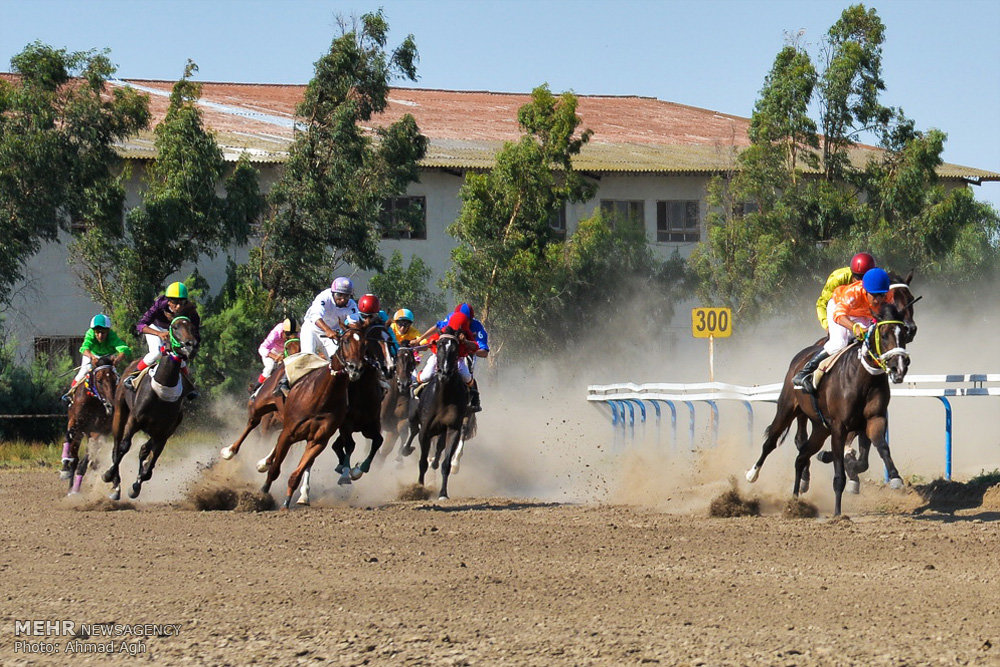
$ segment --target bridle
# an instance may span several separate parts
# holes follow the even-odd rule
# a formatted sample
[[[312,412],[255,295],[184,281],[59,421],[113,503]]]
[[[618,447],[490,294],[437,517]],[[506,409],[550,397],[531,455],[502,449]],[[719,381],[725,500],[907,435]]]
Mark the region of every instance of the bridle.
[[[454,345],[456,350],[455,355],[457,359],[457,349],[460,342],[456,335],[443,333],[438,336],[438,352],[439,358],[436,370],[436,374],[443,380],[449,378],[456,370],[457,364],[449,368],[447,363],[441,363],[450,361],[451,353],[445,354],[443,360],[440,358],[443,348],[448,346],[442,346],[442,341],[451,341]]]
[[[899,326],[904,328],[908,325],[902,320],[882,320],[875,322],[868,328],[859,354],[862,366],[869,374],[874,375],[885,374],[888,370],[889,362],[897,357],[903,357],[909,360],[909,353],[902,347],[898,345],[882,352],[882,343],[881,326]],[[901,339],[900,331],[896,336],[897,341]]]
[[[84,381],[84,384],[86,392],[101,402],[107,415],[111,415],[113,407],[109,400],[101,394],[97,384],[96,375],[97,371],[105,369],[109,369],[116,379],[118,375],[116,368],[111,364],[104,364],[91,369]]]
[[[174,327],[177,322],[184,321],[191,322],[190,318],[186,316],[175,316],[170,323],[168,329],[171,350],[183,351],[185,354],[180,356],[187,357],[190,353],[189,349],[193,347],[195,344],[189,341],[182,343],[174,336]]]

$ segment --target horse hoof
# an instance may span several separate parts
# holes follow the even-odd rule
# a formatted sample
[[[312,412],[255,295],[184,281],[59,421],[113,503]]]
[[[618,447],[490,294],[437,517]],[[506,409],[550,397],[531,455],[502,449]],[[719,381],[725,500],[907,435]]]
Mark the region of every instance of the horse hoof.
[[[449,499],[448,495],[444,494],[440,494],[438,497],[438,500],[447,500]]]
[[[297,500],[296,504],[302,506],[310,506],[310,502],[308,498],[304,497],[301,497]]]
[[[141,484],[137,483],[134,483],[131,488],[128,494],[130,498],[135,499],[139,494],[141,490]]]
[[[408,457],[414,452],[414,448],[410,446],[404,446],[400,451],[400,455],[403,457]]]
[[[338,480],[338,485],[351,485],[352,483],[351,477],[348,473],[347,475],[342,475]]]
[[[901,478],[896,477],[891,479],[889,484],[890,488],[894,490],[898,490],[903,488],[904,484]]]
[[[759,473],[759,469],[755,467],[748,471],[745,476],[747,481],[750,483],[754,483],[758,478]]]
[[[828,464],[833,461],[833,453],[830,451],[824,451],[819,452],[817,456],[818,460],[823,463]]]
[[[810,484],[808,480],[802,480],[800,483],[800,493],[803,494],[807,493],[809,489]]]
[[[73,474],[71,469],[65,469],[60,471],[60,477],[59,475],[60,480],[68,480],[72,478]]]
[[[230,447],[224,447],[220,453],[221,457],[225,460],[231,460],[235,454]]]
[[[266,458],[264,458],[257,462],[256,468],[259,473],[266,473],[270,466]]]
[[[287,495],[283,503],[283,509],[287,509],[286,510],[290,509],[291,499],[291,495]]]
[[[350,472],[350,478],[355,481],[361,478],[364,473],[360,467],[354,467]]]
[[[845,487],[845,492],[852,494],[860,494],[860,482],[855,480],[848,480]]]
[[[102,476],[102,480],[106,483],[110,483],[114,480],[115,476],[112,470],[107,470],[109,471],[104,472]]]
[[[108,496],[110,500],[115,501],[119,501],[121,497],[120,490],[120,488],[117,488]]]

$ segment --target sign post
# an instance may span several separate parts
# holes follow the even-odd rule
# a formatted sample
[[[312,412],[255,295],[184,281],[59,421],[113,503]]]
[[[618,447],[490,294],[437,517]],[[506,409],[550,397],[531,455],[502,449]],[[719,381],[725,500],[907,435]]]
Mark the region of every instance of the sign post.
[[[692,308],[692,335],[697,338],[709,338],[709,371],[710,381],[714,382],[714,337],[729,337],[732,332],[732,317],[730,308]]]

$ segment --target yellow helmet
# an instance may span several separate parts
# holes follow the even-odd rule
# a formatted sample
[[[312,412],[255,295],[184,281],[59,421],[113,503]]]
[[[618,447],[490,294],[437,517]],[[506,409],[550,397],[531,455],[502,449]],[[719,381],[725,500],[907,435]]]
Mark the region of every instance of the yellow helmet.
[[[169,285],[165,291],[165,295],[167,298],[182,299],[188,299],[188,290],[185,284],[181,282],[174,282]]]

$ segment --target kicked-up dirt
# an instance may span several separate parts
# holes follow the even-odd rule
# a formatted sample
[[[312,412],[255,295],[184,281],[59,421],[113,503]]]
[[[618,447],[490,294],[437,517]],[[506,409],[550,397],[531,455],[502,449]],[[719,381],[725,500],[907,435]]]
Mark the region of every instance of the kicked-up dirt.
[[[678,515],[629,505],[579,504],[481,497],[399,501],[370,506],[337,505],[268,512],[234,494],[230,511],[198,511],[189,503],[138,502],[122,506],[96,499],[66,500],[56,472],[0,472],[0,610],[1,664],[195,664],[618,665],[622,664],[705,665],[1000,665],[1000,486],[980,494],[981,505],[949,514],[913,495],[922,512],[862,512],[846,518],[800,518],[777,511],[759,516],[711,519],[707,512]],[[113,637],[115,654],[83,652],[110,642],[106,636],[17,635],[17,624],[27,620],[72,621],[77,635],[82,624],[161,625],[152,636],[129,634]],[[15,642],[49,646],[43,654]]]

